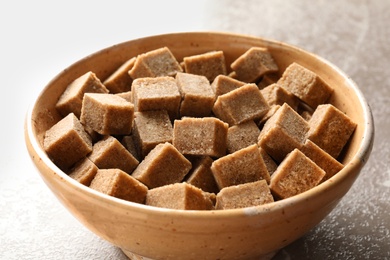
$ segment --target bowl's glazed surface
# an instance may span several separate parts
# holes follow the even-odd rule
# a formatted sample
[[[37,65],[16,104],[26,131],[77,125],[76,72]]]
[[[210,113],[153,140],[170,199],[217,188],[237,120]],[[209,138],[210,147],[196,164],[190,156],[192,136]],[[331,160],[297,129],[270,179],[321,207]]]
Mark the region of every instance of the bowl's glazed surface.
[[[66,208],[82,223],[99,236],[119,247],[129,256],[137,255],[155,259],[254,259],[271,254],[300,237],[320,222],[337,204],[350,188],[369,156],[372,146],[374,134],[373,121],[370,109],[356,84],[336,67],[323,59],[300,49],[283,43],[249,36],[221,33],[179,33],[155,36],[125,42],[100,51],[77,62],[58,74],[43,90],[27,115],[25,133],[27,148],[44,181]],[[291,62],[297,62],[318,74],[335,90],[330,102],[351,117],[358,125],[342,157],[345,167],[333,177],[311,190],[287,199],[257,207],[219,211],[186,211],[157,208],[129,202],[105,195],[80,184],[68,176],[52,163],[42,148],[44,132],[59,120],[60,116],[55,109],[56,102],[69,83],[79,76],[91,70],[103,81],[124,62],[138,54],[165,46],[169,47],[179,62],[186,56],[217,50],[223,50],[228,64],[252,46],[268,47],[282,72]]]

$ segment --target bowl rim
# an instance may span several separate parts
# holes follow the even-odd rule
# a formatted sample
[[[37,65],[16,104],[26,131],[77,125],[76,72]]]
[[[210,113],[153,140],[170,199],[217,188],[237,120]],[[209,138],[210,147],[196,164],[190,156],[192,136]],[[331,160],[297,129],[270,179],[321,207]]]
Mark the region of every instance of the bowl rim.
[[[137,203],[124,200],[107,195],[92,189],[82,184],[70,177],[53,163],[39,144],[37,138],[34,137],[32,114],[37,102],[52,83],[61,76],[64,71],[60,72],[46,84],[46,86],[39,92],[32,105],[29,106],[25,120],[25,141],[30,144],[35,152],[46,166],[56,173],[55,178],[59,178],[66,183],[84,194],[88,194],[103,203],[115,203],[116,205],[129,210],[140,211],[149,214],[174,216],[179,214],[180,217],[193,218],[231,217],[232,218],[243,215],[248,216],[263,214],[273,211],[281,210],[287,206],[293,206],[303,201],[327,191],[331,186],[341,182],[346,178],[349,173],[349,169],[353,167],[363,167],[367,160],[372,149],[374,136],[374,121],[371,109],[362,92],[354,81],[335,65],[323,58],[299,47],[288,43],[261,37],[243,34],[223,32],[208,32],[184,32],[161,34],[133,39],[98,50],[71,64],[68,68],[84,61],[107,50],[132,41],[136,41],[156,37],[184,36],[190,34],[200,35],[204,36],[208,34],[223,35],[227,36],[251,38],[255,40],[260,40],[267,44],[271,44],[290,48],[316,58],[326,65],[330,67],[344,78],[346,82],[353,90],[356,94],[362,107],[365,121],[365,126],[362,140],[356,153],[342,170],[326,181],[311,189],[295,196],[263,205],[244,208],[219,210],[184,210],[161,208]]]

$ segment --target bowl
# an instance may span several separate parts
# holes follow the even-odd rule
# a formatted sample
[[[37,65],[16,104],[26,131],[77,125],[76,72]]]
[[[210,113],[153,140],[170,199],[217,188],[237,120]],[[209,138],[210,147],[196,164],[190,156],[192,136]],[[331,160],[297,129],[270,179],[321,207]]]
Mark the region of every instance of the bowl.
[[[269,258],[279,250],[302,236],[324,219],[336,206],[353,184],[367,160],[371,151],[374,137],[374,128],[372,114],[370,108],[358,87],[345,73],[321,57],[285,43],[251,36],[218,32],[186,32],[147,37],[128,41],[99,51],[78,61],[62,71],[45,87],[29,110],[25,122],[25,138],[28,151],[43,180],[58,199],[80,222],[97,235],[118,247],[128,256],[133,259],[254,259]],[[335,89],[329,102],[345,112],[358,125],[343,154],[341,160],[345,167],[333,177],[314,188],[293,197],[260,206],[240,209],[201,211],[189,211],[158,208],[129,202],[100,193],[81,184],[71,178],[57,167],[48,157],[43,149],[43,138],[45,131],[60,119],[60,114],[55,110],[55,105],[60,95],[71,81],[89,71],[93,71],[103,81],[125,61],[139,54],[165,46],[169,47],[179,62],[186,56],[203,53],[214,50],[223,50],[228,65],[252,46],[267,47],[282,72],[291,62],[297,62],[316,73]]]

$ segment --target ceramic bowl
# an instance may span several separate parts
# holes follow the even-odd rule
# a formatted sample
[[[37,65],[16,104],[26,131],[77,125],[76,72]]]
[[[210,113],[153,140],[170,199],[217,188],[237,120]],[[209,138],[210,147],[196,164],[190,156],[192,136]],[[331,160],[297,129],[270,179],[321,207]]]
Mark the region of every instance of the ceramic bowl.
[[[44,181],[59,200],[80,222],[97,235],[122,249],[127,256],[134,259],[257,259],[271,256],[279,250],[305,234],[329,214],[348,191],[358,176],[371,151],[374,134],[373,118],[369,107],[361,92],[353,81],[338,68],[322,58],[296,47],[280,42],[249,36],[226,33],[193,32],[153,36],[124,42],[102,50],[78,61],[58,74],[42,91],[28,113],[25,124],[25,136],[27,147],[32,159]],[[164,46],[169,47],[179,62],[183,57],[215,50],[223,50],[228,64],[252,46],[266,47],[271,52],[281,71],[293,62],[297,62],[315,72],[335,89],[330,102],[351,117],[358,125],[341,159],[345,167],[333,177],[313,189],[293,197],[261,206],[241,209],[205,211],[187,211],[158,208],[129,202],[105,195],[80,184],[59,169],[48,157],[42,147],[44,132],[61,118],[55,108],[55,103],[68,84],[77,77],[89,71],[95,72],[98,77],[103,80],[125,61],[136,55]]]

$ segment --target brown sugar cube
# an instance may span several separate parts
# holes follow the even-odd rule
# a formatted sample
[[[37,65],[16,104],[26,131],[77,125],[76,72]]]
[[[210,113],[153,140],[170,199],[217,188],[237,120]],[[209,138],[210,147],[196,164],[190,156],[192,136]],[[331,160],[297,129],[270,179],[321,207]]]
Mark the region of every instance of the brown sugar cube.
[[[252,47],[234,61],[231,66],[236,75],[236,79],[246,82],[251,83],[255,82],[261,78],[264,74],[278,71],[278,67],[273,58],[271,54],[266,48],[258,47]]]
[[[294,149],[283,161],[279,166],[272,176],[271,181],[269,186],[273,194],[280,199],[284,199],[299,194],[312,188],[319,184],[325,175],[325,171],[307,157],[300,151],[298,149]]]
[[[189,173],[188,176],[185,181],[186,182],[199,188],[206,192],[213,193],[218,193],[219,190],[213,175],[210,168],[213,161],[209,156],[202,156],[194,163],[192,168]]]
[[[257,127],[256,123],[252,120],[236,125],[232,126],[228,128],[227,141],[227,152],[232,153],[241,149],[249,146],[253,144],[257,144],[258,137],[260,133],[260,129]]]
[[[223,189],[225,187],[252,182],[264,179],[268,182],[270,181],[270,176],[261,155],[257,145],[255,144],[220,158],[214,161],[211,166],[211,170],[218,185],[219,189]]]
[[[132,92],[130,91],[125,92],[117,93],[116,95],[124,99],[129,102],[133,103],[132,98]]]
[[[201,75],[205,76],[211,83],[218,75],[226,75],[227,73],[226,67],[225,58],[223,51],[212,51],[207,53],[185,57],[184,56],[183,61],[184,71],[191,74]]]
[[[271,176],[276,170],[278,166],[274,160],[273,161],[272,157],[268,155],[268,154],[263,148],[259,147],[260,153],[268,171]]]
[[[119,96],[111,94],[106,94],[86,93],[84,96],[82,109],[80,119],[81,123],[88,126],[101,135],[126,135],[131,133],[134,115],[134,105]]]
[[[86,157],[75,164],[69,172],[68,175],[72,178],[84,185],[88,187],[95,176],[98,170],[98,167]]]
[[[216,204],[215,209],[221,210],[226,209],[233,209],[249,207],[262,205],[268,203],[274,202],[273,197],[266,181],[264,180],[259,180],[259,181],[248,183],[231,186],[223,188],[216,196]]]
[[[214,80],[211,85],[212,88],[214,92],[217,96],[225,94],[242,86],[246,84],[245,82],[240,81],[228,76],[224,75],[218,75]]]
[[[131,90],[132,79],[129,74],[129,69],[130,71],[133,67],[135,63],[136,57],[133,57],[124,63],[106,79],[103,83],[110,92],[111,93],[116,93],[127,92]]]
[[[181,72],[184,71],[168,47],[163,47],[158,49],[157,49],[138,55],[134,65],[129,72],[132,79],[147,77],[175,76],[177,72]]]
[[[101,82],[93,72],[87,72],[69,84],[63,93],[60,97],[56,104],[56,108],[62,116],[66,116],[70,113],[74,113],[78,119],[80,117],[81,111],[83,98],[85,93],[108,93],[109,91]]]
[[[247,84],[237,89],[223,95],[218,96],[212,110],[216,116],[225,122],[227,122],[230,126],[242,123],[251,120],[257,120],[267,113],[269,106],[258,88],[255,84]]]
[[[145,200],[148,189],[145,185],[138,181],[130,175],[119,169],[99,169],[97,172],[95,177],[90,184],[90,188],[111,196],[125,200],[141,204],[145,203]]]
[[[271,106],[276,105],[280,105],[280,106],[286,103],[292,108],[297,111],[298,107],[299,99],[291,93],[286,90],[278,85],[278,84],[274,83],[260,90],[265,99],[268,103]]]
[[[92,143],[89,135],[85,131],[82,125],[74,114],[71,113],[62,119],[46,131],[43,144],[44,149],[51,160],[61,169],[65,171],[92,151]]]
[[[132,176],[143,183],[151,189],[169,184],[171,184],[182,181],[191,168],[191,162],[184,157],[172,144],[168,143],[162,143],[164,144],[159,144],[153,149],[150,152],[133,172]]]
[[[168,114],[166,110],[155,110],[157,111],[152,111],[136,112],[135,114],[133,134],[135,145],[138,149],[138,154],[143,158],[158,144],[167,142],[172,143],[173,133],[173,127]]]
[[[181,101],[181,96],[175,79],[171,77],[159,77],[157,78],[140,78],[133,81],[132,88],[132,98],[134,105],[136,111],[164,110],[167,110],[171,120],[178,118],[179,114],[179,108]]]
[[[106,136],[106,137],[94,144],[92,152],[87,157],[100,169],[104,169],[117,168],[122,170],[129,174],[131,174],[136,167],[138,166],[139,162],[117,139],[111,136]]]
[[[309,129],[309,124],[295,111],[286,103],[281,106],[271,118],[265,123],[263,128],[260,133],[258,141],[258,145],[264,149],[275,161],[280,162],[283,160],[286,155],[296,148],[301,148],[306,139],[306,134]]]
[[[330,155],[319,147],[314,143],[308,139],[307,139],[305,143],[301,149],[302,152],[315,163],[326,172],[326,176],[321,180],[324,181],[332,177],[333,176],[343,168],[343,165]]]
[[[146,205],[164,208],[184,210],[209,210],[213,209],[213,204],[209,196],[200,189],[194,186],[187,183],[174,183],[176,184],[167,185],[149,190],[146,197]]]
[[[128,136],[123,136],[121,143],[134,157],[135,158],[139,161],[141,160],[140,156],[138,152],[138,148],[136,144],[135,145],[134,136],[132,135],[126,135]]]
[[[214,117],[194,118],[185,117],[180,120],[175,120],[173,130],[173,144],[182,154],[189,155],[205,155],[213,157],[220,157],[226,155],[226,149],[228,125],[222,121]]]
[[[311,71],[296,63],[293,63],[287,67],[282,76],[276,83],[299,98],[313,108],[316,108],[320,104],[325,103],[329,98],[333,92],[333,89],[329,86],[315,73]]]
[[[306,137],[312,141],[321,148],[335,158],[337,158],[354,131],[357,125],[356,123],[351,120],[348,116],[334,106],[330,104],[324,104],[317,107],[309,121],[310,129]]]
[[[182,98],[180,109],[180,116],[188,116],[199,117],[210,116],[211,112],[215,99],[215,95],[212,89],[208,80],[205,76],[191,74],[185,73],[176,73],[176,81],[180,91]]]

